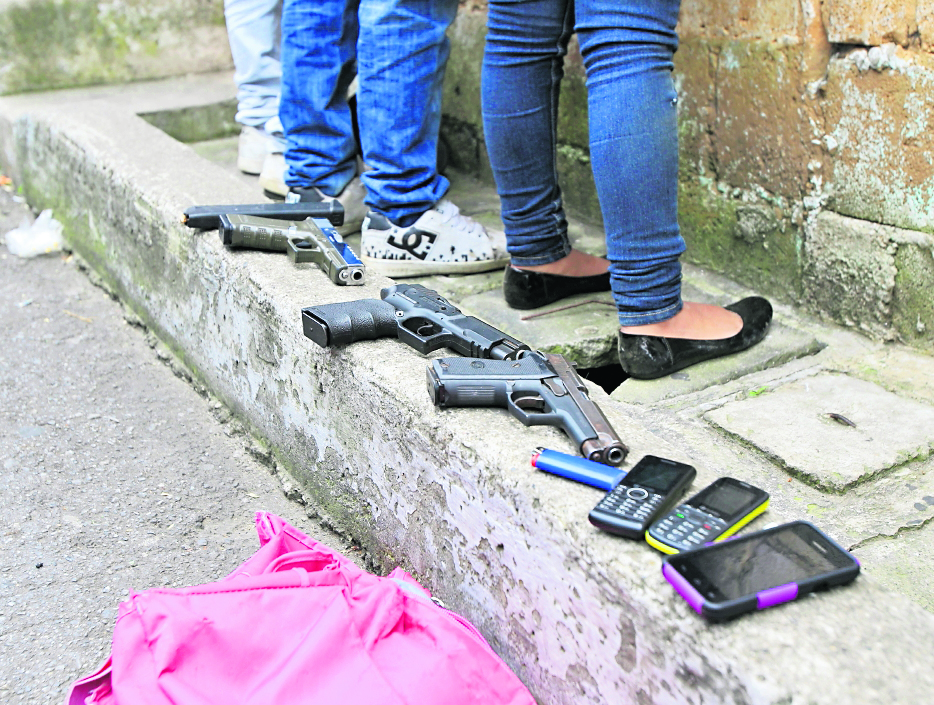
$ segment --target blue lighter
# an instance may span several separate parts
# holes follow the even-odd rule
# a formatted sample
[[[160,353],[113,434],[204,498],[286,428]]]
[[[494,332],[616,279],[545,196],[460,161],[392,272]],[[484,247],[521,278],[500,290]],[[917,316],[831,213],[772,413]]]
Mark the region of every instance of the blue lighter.
[[[538,469],[607,491],[611,490],[628,474],[618,468],[591,461],[582,457],[574,456],[543,448],[538,448],[531,458],[531,464]]]

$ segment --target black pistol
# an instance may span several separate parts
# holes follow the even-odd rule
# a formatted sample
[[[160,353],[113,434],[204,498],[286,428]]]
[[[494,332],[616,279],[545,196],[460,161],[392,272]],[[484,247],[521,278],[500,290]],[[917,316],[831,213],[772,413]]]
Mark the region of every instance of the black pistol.
[[[499,360],[513,360],[530,350],[529,346],[476,318],[465,314],[438,293],[419,284],[399,284],[381,290],[381,300],[367,299],[302,308],[303,333],[321,347],[339,346],[358,341],[388,337],[397,338],[423,354],[445,347],[465,356]]]
[[[328,220],[333,227],[343,225],[344,213],[342,205],[335,201],[321,202],[239,204],[192,206],[183,212],[182,223],[191,228],[206,230],[219,229],[221,215],[240,215],[290,221],[302,221],[308,218]]]
[[[505,408],[525,425],[550,425],[560,427],[577,445],[582,455],[592,461],[614,466],[621,465],[629,451],[597,405],[589,398],[585,384],[572,365],[563,355],[528,351],[518,359],[488,360],[464,357],[450,357],[433,360],[428,369],[428,390],[435,405],[441,408],[472,407],[494,407]]]

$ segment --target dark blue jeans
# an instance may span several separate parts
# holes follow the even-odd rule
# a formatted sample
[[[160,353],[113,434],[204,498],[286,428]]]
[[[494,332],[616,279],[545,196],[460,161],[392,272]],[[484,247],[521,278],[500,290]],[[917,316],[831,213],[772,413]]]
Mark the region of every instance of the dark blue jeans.
[[[288,167],[286,182],[291,187],[316,187],[329,196],[337,196],[356,174],[356,147],[346,92],[356,74],[358,78],[357,115],[364,160],[371,169],[362,175],[369,206],[398,224],[408,224],[437,203],[450,185],[437,171],[437,144],[441,113],[441,88],[450,45],[445,34],[456,13],[457,0],[284,0],[282,16],[282,91],[279,112],[288,143],[285,156]]]
[[[677,220],[677,98],[671,75],[680,0],[490,0],[482,82],[482,100],[485,137],[501,202],[509,249],[513,264],[529,266],[549,263],[566,256],[570,250],[556,166],[556,131],[559,85],[563,72],[563,60],[572,31],[577,33],[587,77],[590,157],[606,233],[612,288],[622,326],[662,322],[681,310],[681,269],[679,259],[685,248]]]

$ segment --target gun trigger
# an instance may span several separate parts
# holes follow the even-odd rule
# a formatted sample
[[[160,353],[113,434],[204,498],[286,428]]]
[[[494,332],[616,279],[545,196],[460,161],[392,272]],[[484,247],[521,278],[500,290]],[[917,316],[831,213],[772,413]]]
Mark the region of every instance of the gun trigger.
[[[440,332],[440,328],[430,321],[426,321],[419,324],[415,332],[418,335],[425,338],[434,336]]]
[[[404,328],[420,338],[427,339],[436,336],[444,330],[434,322],[429,319],[420,316],[406,318],[402,323]]]
[[[289,237],[289,244],[294,248],[300,250],[316,250],[320,249],[316,243],[308,238],[304,237]]]
[[[543,412],[546,408],[545,400],[540,396],[536,395],[534,396],[522,396],[514,398],[514,403],[516,407],[525,411],[532,411]]]
[[[557,396],[562,396],[568,393],[565,387],[558,377],[547,377],[544,381],[549,390]]]

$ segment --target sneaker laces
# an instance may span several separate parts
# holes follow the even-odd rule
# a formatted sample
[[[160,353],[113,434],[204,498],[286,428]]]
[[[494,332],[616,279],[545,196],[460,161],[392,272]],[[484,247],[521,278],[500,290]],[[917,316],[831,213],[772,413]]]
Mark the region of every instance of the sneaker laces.
[[[476,221],[466,216],[461,215],[459,208],[452,202],[446,199],[442,199],[432,208],[442,216],[441,221],[442,223],[460,231],[477,236],[487,237],[488,235],[484,227]]]

